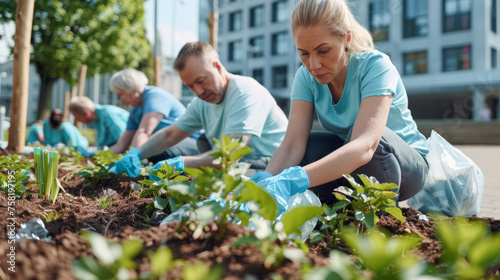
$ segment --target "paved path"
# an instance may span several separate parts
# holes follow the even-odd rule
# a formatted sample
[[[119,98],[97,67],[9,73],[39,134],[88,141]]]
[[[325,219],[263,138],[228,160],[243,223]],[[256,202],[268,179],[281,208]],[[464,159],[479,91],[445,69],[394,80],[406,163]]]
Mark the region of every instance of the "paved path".
[[[483,173],[485,180],[480,212],[477,216],[481,217],[491,217],[497,220],[500,220],[500,146],[463,145],[453,145],[474,161],[479,166]],[[400,205],[403,207],[407,206],[404,202]]]

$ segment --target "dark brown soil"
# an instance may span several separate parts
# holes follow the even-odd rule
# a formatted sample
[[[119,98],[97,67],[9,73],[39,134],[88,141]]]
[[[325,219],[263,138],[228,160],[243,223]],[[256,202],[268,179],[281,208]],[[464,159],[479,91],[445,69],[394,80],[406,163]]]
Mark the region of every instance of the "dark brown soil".
[[[226,270],[225,279],[243,279],[248,275],[252,275],[258,279],[269,279],[274,274],[279,274],[285,279],[300,279],[300,264],[288,261],[277,270],[266,269],[263,264],[263,258],[258,248],[252,246],[232,247],[230,243],[249,232],[244,227],[231,224],[222,240],[214,238],[215,233],[209,227],[198,239],[194,239],[191,231],[185,225],[180,233],[176,233],[177,223],[151,228],[147,223],[146,206],[153,198],[139,198],[139,192],[130,188],[130,182],[137,182],[138,178],[133,179],[118,175],[111,175],[94,185],[83,187],[83,179],[60,169],[59,178],[68,178],[68,182],[62,181],[66,193],[61,193],[54,205],[48,201],[39,199],[36,195],[27,195],[15,203],[16,231],[24,223],[35,217],[43,219],[43,212],[49,210],[57,212],[60,217],[54,221],[44,224],[52,237],[50,242],[27,240],[9,245],[7,235],[8,216],[6,195],[1,191],[0,198],[0,279],[74,279],[71,268],[71,261],[82,256],[92,256],[91,249],[78,233],[82,230],[89,230],[97,232],[107,237],[109,241],[122,242],[135,238],[143,241],[143,250],[136,259],[138,266],[134,277],[151,270],[147,252],[154,251],[166,241],[166,245],[173,251],[174,257],[190,261],[202,260],[209,265],[222,264]],[[383,216],[378,224],[393,234],[417,233],[425,238],[422,244],[414,253],[423,261],[435,263],[441,254],[441,246],[436,240],[432,221],[423,221],[418,218],[420,213],[412,208],[404,208],[403,213],[408,221],[402,224],[390,216]],[[318,266],[328,265],[328,255],[331,249],[323,241],[309,244],[310,252],[307,256],[313,265]],[[113,193],[111,206],[103,210],[96,199],[104,192]],[[10,266],[6,262],[12,245],[15,249],[15,274],[7,270]],[[485,221],[493,231],[499,231],[500,221],[487,218],[474,218]],[[180,277],[180,267],[169,273],[167,280]],[[27,187],[36,191],[34,184]],[[0,150],[0,155],[10,153]]]

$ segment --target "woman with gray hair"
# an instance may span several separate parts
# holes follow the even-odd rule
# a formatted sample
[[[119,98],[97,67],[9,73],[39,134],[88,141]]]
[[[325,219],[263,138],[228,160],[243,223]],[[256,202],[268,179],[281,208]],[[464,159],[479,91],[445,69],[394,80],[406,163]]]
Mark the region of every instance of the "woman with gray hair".
[[[421,190],[426,180],[428,172],[426,139],[418,130],[409,110],[407,95],[400,76],[388,56],[374,49],[371,34],[354,19],[346,0],[301,0],[296,5],[291,16],[291,28],[296,47],[303,64],[296,73],[291,94],[291,107],[288,126],[284,140],[271,159],[264,173],[257,173],[253,180],[258,182],[286,202],[290,196],[309,188],[318,195],[322,202],[331,203],[336,200],[332,192],[337,186],[350,186],[342,174],[363,174],[373,176],[381,182],[394,183],[399,187],[393,190],[399,194],[399,200],[406,200]],[[320,123],[327,132],[311,132],[315,111]]]
[[[122,153],[126,151],[129,146],[135,147],[139,147],[146,142],[149,137],[157,131],[174,123],[175,119],[183,114],[186,110],[183,104],[171,94],[165,90],[161,88],[153,86],[148,86],[148,79],[143,72],[130,68],[115,73],[111,78],[109,86],[111,90],[119,96],[121,101],[127,104],[131,107],[129,110],[130,115],[127,124],[126,130],[122,136],[115,145],[110,148],[114,153]],[[183,155],[185,156],[198,154],[196,141],[198,134],[194,134],[191,138],[187,138],[179,143],[160,154],[149,159],[151,161],[155,163],[161,160],[175,157]]]

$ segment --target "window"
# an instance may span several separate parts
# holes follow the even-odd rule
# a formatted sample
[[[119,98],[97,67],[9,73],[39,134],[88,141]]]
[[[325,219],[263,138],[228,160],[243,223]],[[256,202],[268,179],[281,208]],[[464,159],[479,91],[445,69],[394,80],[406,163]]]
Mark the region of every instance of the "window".
[[[470,59],[471,49],[470,45],[467,45],[459,47],[447,48],[443,49],[443,72],[451,71],[464,70],[471,69],[471,61]]]
[[[491,68],[493,69],[498,67],[498,53],[496,49],[495,48],[491,48]]]
[[[252,27],[256,27],[263,26],[264,24],[264,5],[261,5],[253,7],[250,10],[250,14],[249,21],[250,19],[249,26]]]
[[[284,66],[278,66],[272,67],[272,87],[275,88],[286,88],[287,86],[287,67],[286,65]]]
[[[445,0],[443,3],[444,6],[443,11],[443,32],[446,32],[460,30],[466,30],[471,28],[470,24],[471,22],[471,0]]]
[[[404,5],[404,32],[403,36],[406,37],[427,36],[428,32],[428,15],[427,0],[405,0]]]
[[[264,70],[261,68],[257,69],[253,69],[252,72],[252,77],[261,84],[263,85],[264,83]]]
[[[272,55],[282,55],[287,54],[288,50],[288,34],[287,30],[282,32],[272,34]]]
[[[369,23],[370,31],[372,35],[375,42],[384,41],[389,40],[389,26],[391,19],[391,15],[389,12],[389,0],[374,0],[369,5]]]
[[[406,53],[403,55],[404,65],[404,75],[408,75],[419,74],[427,73],[427,52],[425,51],[422,51],[418,52]]]
[[[286,0],[281,0],[273,2],[272,7],[272,21],[273,23],[278,22],[283,22],[287,20],[288,14],[288,10],[287,12],[288,6],[288,1]]]
[[[218,22],[218,32],[219,36],[221,34],[223,34],[224,28],[224,23],[223,19],[224,19],[222,15],[219,15]]]
[[[249,53],[249,57],[258,58],[258,57],[262,57],[264,54],[264,36],[256,36],[258,37],[253,37],[249,39],[249,50],[248,48]]]
[[[231,32],[238,31],[242,30],[242,13],[241,11],[237,11],[229,14],[229,31]]]
[[[498,10],[497,4],[498,0],[491,0],[491,16],[490,23],[492,32],[496,33],[497,31],[497,13],[498,15],[497,8]]]
[[[228,47],[228,61],[241,61],[243,56],[242,49],[242,42],[241,40],[237,40],[235,41],[229,42]]]

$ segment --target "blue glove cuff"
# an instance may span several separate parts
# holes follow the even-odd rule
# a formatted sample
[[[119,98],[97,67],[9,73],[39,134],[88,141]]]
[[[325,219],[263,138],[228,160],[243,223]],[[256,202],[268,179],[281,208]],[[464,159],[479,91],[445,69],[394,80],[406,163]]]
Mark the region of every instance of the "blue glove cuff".
[[[266,171],[260,171],[253,175],[250,180],[255,181],[253,182],[258,183],[263,180],[269,178],[273,176],[268,172]]]
[[[309,179],[307,174],[303,168],[299,166],[295,166],[284,170],[280,175],[284,175],[287,179],[292,180],[299,188],[297,189],[297,193],[301,193],[305,192],[308,188],[310,184]]]
[[[184,161],[182,157],[183,156],[177,156],[177,157],[166,160],[169,165],[170,166],[175,165],[175,171],[184,171],[185,165],[184,166]]]
[[[139,149],[135,147],[132,147],[127,153],[126,155],[133,156],[135,156],[139,158],[140,161],[141,157],[141,153]]]

